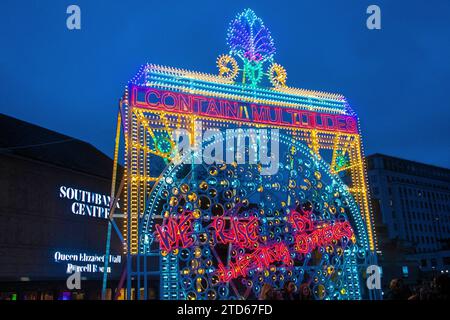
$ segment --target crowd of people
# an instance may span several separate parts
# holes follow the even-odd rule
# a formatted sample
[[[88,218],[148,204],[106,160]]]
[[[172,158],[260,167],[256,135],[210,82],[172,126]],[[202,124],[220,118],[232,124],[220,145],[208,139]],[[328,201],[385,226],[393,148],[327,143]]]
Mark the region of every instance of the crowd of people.
[[[386,292],[383,297],[384,300],[450,300],[450,279],[446,274],[442,274],[429,281],[420,281],[417,285],[411,286],[406,285],[402,279],[392,279]],[[304,284],[297,289],[297,287],[293,281],[286,281],[282,290],[277,290],[271,285],[267,283],[263,285],[259,296],[259,300],[313,300],[313,299],[309,285]]]
[[[299,287],[299,291],[294,282],[290,281],[286,281],[284,285],[282,290],[275,290],[269,283],[265,283],[262,287],[259,297],[259,300],[313,300],[309,286],[309,285],[305,284]]]
[[[387,291],[383,298],[386,300],[450,300],[450,278],[446,274],[442,274],[435,277],[430,281],[421,281],[415,285],[411,286],[406,285],[402,279],[392,279],[390,283]]]

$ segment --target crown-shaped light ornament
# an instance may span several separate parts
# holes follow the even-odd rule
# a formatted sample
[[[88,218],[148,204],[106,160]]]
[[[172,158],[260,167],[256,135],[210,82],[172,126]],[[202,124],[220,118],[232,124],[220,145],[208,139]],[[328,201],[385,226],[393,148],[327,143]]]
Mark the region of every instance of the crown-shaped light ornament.
[[[248,85],[254,88],[258,86],[264,75],[266,75],[274,87],[286,87],[286,82],[287,74],[285,70],[281,65],[274,63],[273,58],[276,51],[274,42],[268,29],[260,18],[250,9],[246,9],[235,18],[230,24],[227,37],[227,41],[230,48],[229,54],[222,55],[217,59],[217,63],[219,70],[219,75],[230,80],[234,80],[240,71],[236,59],[233,57],[238,57],[243,63],[242,81],[243,85]],[[263,72],[265,63],[269,65],[267,72]]]

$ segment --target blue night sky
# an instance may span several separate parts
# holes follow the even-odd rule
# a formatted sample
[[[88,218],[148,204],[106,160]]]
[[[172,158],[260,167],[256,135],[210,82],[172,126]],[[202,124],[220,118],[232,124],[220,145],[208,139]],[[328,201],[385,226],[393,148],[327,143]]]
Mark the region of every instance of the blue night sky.
[[[228,51],[225,40],[228,24],[235,15],[247,7],[252,8],[270,29],[277,48],[275,60],[287,69],[289,86],[341,93],[345,95],[361,119],[366,154],[378,152],[450,168],[450,97],[450,0],[397,1],[366,0],[228,1],[165,1],[137,0],[117,1],[95,0],[38,0],[32,1],[2,0],[0,19],[0,91],[1,97],[0,112],[89,142],[108,154],[112,155],[118,100],[128,79],[132,77],[142,63],[149,62],[216,74],[216,56]],[[71,4],[80,5],[82,13],[82,30],[70,32],[66,27],[66,7]],[[366,7],[371,4],[380,5],[382,13],[382,30],[371,31],[366,28]]]

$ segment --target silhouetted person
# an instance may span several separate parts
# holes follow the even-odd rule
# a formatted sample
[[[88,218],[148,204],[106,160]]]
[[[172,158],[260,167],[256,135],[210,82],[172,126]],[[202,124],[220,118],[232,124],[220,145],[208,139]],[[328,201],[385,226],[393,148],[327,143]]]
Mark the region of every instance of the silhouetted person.
[[[389,286],[389,289],[385,297],[386,300],[407,300],[411,295],[408,289],[405,287],[402,279],[392,279]]]
[[[283,295],[283,300],[296,300],[296,291],[297,289],[295,283],[292,281],[286,281],[284,285],[283,290],[282,297]]]
[[[270,284],[266,283],[265,282],[261,289],[261,293],[259,296],[259,300],[276,300],[275,297],[275,292]]]
[[[441,274],[433,279],[432,286],[431,299],[434,300],[450,300],[450,281],[449,277],[445,274]]]
[[[299,290],[299,294],[298,296],[299,300],[312,300],[312,297],[311,290],[308,284],[306,283],[305,283],[301,285]]]

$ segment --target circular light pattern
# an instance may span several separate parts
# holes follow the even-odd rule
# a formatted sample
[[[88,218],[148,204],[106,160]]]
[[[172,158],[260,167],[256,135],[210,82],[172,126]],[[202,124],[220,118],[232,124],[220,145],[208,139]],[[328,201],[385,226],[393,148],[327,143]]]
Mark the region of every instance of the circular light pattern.
[[[170,263],[162,268],[179,270],[175,282],[180,297],[187,299],[228,299],[257,298],[265,282],[279,289],[288,281],[292,282],[312,299],[357,299],[361,297],[358,265],[364,257],[368,241],[361,216],[353,199],[339,178],[331,174],[328,166],[321,160],[314,156],[306,146],[281,134],[279,138],[280,147],[278,171],[275,175],[261,175],[261,165],[251,164],[170,164],[163,173],[164,178],[159,181],[152,192],[153,204],[144,215],[143,234],[161,245],[161,240],[156,235],[154,225],[167,226],[178,222],[184,236],[172,249],[161,247],[161,251]],[[320,232],[345,223],[351,226],[354,233],[319,241],[315,246],[305,243],[318,236],[326,237]],[[296,221],[293,217],[298,213],[301,220]],[[246,157],[250,150],[252,146],[245,149]],[[167,281],[162,274],[161,281]],[[160,212],[168,212],[161,216]]]
[[[224,55],[219,56],[217,60],[217,64],[219,71],[219,76],[230,80],[234,80],[238,74],[238,65],[235,59],[229,55],[224,54]]]
[[[274,63],[270,66],[268,74],[270,81],[274,87],[278,88],[281,87],[286,87],[287,73],[285,69],[280,64]]]
[[[158,138],[157,138],[155,143],[156,149],[157,151],[162,153],[162,154],[166,155],[170,154],[172,150],[173,144],[172,140],[166,137],[160,137]]]

